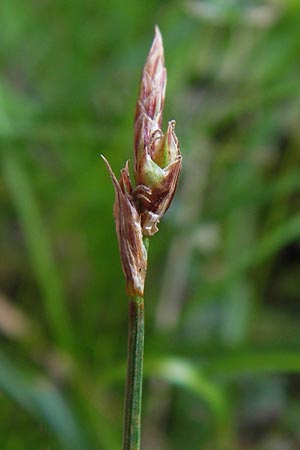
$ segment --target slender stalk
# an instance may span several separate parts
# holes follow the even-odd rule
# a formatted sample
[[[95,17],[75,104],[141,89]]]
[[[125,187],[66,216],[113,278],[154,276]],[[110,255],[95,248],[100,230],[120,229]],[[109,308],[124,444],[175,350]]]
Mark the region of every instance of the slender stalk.
[[[144,299],[141,297],[131,297],[129,303],[129,322],[128,345],[127,368],[127,375],[125,393],[124,426],[123,443],[123,450],[140,450],[141,409],[142,391],[143,361],[144,343]]]

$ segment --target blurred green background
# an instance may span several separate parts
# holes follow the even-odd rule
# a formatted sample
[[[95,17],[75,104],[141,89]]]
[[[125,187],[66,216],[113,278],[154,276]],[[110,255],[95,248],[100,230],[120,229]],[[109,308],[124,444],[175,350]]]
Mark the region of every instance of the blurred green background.
[[[158,24],[163,34],[168,75],[165,120],[176,119],[184,164],[176,199],[160,226],[160,231],[151,241],[149,270],[146,287],[145,375],[143,405],[143,450],[296,450],[300,448],[300,101],[300,5],[298,0],[157,1],[3,0],[0,5],[0,165],[1,236],[0,261],[0,450],[120,450],[127,336],[127,305],[112,213],[114,194],[108,174],[98,155],[103,152],[117,173],[132,154],[134,112],[140,74],[154,34],[154,24]]]

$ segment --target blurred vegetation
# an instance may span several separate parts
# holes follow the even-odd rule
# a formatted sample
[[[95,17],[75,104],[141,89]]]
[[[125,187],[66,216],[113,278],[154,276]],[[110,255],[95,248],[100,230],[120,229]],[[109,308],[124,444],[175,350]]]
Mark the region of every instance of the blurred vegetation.
[[[117,172],[132,152],[134,110],[141,70],[157,23],[164,37],[168,80],[165,120],[175,118],[184,160],[178,195],[151,242],[149,274],[146,289],[146,344],[143,410],[143,450],[295,450],[300,448],[299,418],[300,414],[300,116],[300,5],[298,0],[240,1],[236,0],[120,1],[3,0],[0,5],[0,141],[1,256],[0,261],[0,447],[4,450],[120,449],[127,336],[127,306],[112,214],[113,190],[107,173],[97,154],[106,155]]]

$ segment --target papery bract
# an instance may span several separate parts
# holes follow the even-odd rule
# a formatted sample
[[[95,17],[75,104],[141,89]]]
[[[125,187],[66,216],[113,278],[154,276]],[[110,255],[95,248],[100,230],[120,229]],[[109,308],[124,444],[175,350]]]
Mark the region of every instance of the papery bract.
[[[141,218],[136,208],[131,195],[132,189],[129,176],[128,161],[125,167],[121,171],[121,176],[120,181],[117,180],[107,160],[102,156],[110,174],[115,190],[115,194],[114,215],[119,246],[122,266],[126,281],[127,292],[129,296],[138,296],[143,297],[145,280],[147,265],[147,253],[143,241],[141,225]]]

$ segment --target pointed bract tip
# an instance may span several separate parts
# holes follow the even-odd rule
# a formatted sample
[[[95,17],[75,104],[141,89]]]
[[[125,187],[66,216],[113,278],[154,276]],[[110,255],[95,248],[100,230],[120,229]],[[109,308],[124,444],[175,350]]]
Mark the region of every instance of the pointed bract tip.
[[[157,38],[161,40],[162,42],[162,36],[159,28],[158,25],[155,25],[155,38]]]
[[[103,154],[99,154],[99,156],[104,162],[109,169],[110,169],[110,166],[107,160],[104,156]]]
[[[155,29],[155,33],[151,48],[149,54],[155,54],[153,53],[160,54],[161,54],[161,57],[163,57],[163,45],[162,36],[160,32],[159,28],[156,24]]]
[[[110,165],[106,158],[101,154],[100,156],[104,162],[110,175],[114,185],[118,185],[118,182]]]

